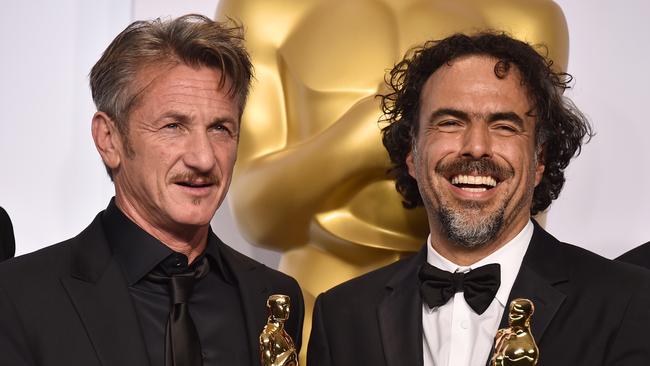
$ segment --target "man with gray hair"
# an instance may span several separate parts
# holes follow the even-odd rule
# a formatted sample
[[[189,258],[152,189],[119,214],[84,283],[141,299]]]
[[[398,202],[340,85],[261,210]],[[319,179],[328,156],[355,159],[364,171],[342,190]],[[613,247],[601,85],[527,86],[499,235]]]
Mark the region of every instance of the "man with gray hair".
[[[90,73],[90,83],[97,110],[92,120],[92,137],[115,188],[115,197],[85,230],[76,237],[0,265],[0,363],[8,365],[163,365],[167,366],[258,365],[258,335],[266,323],[266,299],[274,293],[289,295],[293,302],[293,314],[285,329],[300,346],[303,302],[296,280],[243,256],[220,241],[211,230],[210,221],[227,193],[237,152],[240,119],[247,97],[253,70],[244,46],[241,27],[216,22],[199,15],[186,15],[175,20],[135,21],[114,39]]]

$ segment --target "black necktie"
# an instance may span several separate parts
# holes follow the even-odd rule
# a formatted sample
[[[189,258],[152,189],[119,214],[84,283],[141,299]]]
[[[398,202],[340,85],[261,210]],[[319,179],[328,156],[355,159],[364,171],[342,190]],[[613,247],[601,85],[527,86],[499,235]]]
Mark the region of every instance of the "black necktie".
[[[161,282],[168,282],[170,291],[171,307],[165,333],[165,366],[202,366],[202,354],[199,336],[188,309],[188,301],[191,295],[195,282],[206,275],[209,270],[209,264],[207,258],[203,257],[197,260],[192,269],[187,269],[186,264],[183,266],[176,255],[172,255],[160,265],[163,271],[155,271],[149,274],[149,278]],[[185,267],[185,271],[175,271],[173,267]]]
[[[441,270],[426,263],[420,268],[419,277],[421,283],[420,290],[422,297],[430,308],[441,306],[447,303],[450,298],[457,292],[463,291],[465,299],[469,306],[478,314],[482,314],[489,306],[497,292],[500,285],[500,264],[490,264],[472,270],[466,273],[453,273]]]

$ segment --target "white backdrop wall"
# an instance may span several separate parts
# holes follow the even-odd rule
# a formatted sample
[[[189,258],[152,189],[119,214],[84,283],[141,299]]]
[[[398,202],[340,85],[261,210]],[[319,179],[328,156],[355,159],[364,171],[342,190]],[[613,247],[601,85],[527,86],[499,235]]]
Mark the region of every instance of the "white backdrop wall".
[[[94,111],[87,80],[89,70],[113,37],[129,23],[131,15],[131,0],[67,0],[49,1],[2,1],[0,17],[0,114],[0,203],[8,212],[14,224],[17,253],[26,253],[74,235],[84,228],[109,200],[113,189],[104,172],[90,135],[90,119]]]
[[[90,137],[90,122],[94,109],[87,84],[88,71],[112,38],[132,20],[162,16],[176,16],[191,12],[213,16],[218,2],[209,0],[176,1],[170,0],[62,0],[56,1],[17,1],[2,4],[3,10],[0,14],[0,106],[3,116],[0,120],[0,203],[10,214],[14,223],[18,255],[26,253],[65,239],[80,232],[107,203],[114,192]],[[562,240],[574,243],[609,257],[614,257],[650,238],[650,157],[647,147],[650,128],[644,108],[650,101],[650,47],[650,23],[643,17],[650,12],[650,3],[643,0],[630,0],[616,4],[606,0],[577,1],[558,0],[568,20],[571,46],[569,70],[576,78],[575,89],[568,93],[580,108],[590,117],[598,134],[568,170],[566,186],[559,200],[553,205],[548,217],[548,229]],[[213,226],[220,237],[242,252],[273,266],[277,264],[278,254],[248,245],[238,234],[226,203],[213,219]]]
[[[574,0],[556,0],[563,10],[568,21],[570,37],[569,72],[575,76],[575,89],[567,93],[590,118],[598,134],[568,169],[566,187],[549,213],[547,226],[550,231],[562,240],[578,244],[609,257],[616,256],[633,247],[650,240],[650,145],[650,122],[646,108],[650,103],[650,38],[650,2],[643,0],[629,0],[618,2],[603,0],[578,1]]]

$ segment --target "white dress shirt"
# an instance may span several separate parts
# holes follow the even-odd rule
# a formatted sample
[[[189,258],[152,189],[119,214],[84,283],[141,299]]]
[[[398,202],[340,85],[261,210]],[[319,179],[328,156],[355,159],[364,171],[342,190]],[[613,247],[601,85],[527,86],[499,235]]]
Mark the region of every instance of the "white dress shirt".
[[[424,366],[484,366],[491,351],[492,345],[512,287],[533,234],[533,224],[529,221],[522,231],[515,236],[512,240],[493,253],[479,261],[469,266],[460,266],[453,263],[436,252],[431,245],[431,235],[427,241],[427,262],[440,269],[451,272],[466,272],[470,270],[488,264],[499,263],[501,272],[501,283],[495,298],[484,313],[480,315],[474,312],[465,300],[463,292],[458,292],[444,305],[430,309],[424,302],[422,308]]]

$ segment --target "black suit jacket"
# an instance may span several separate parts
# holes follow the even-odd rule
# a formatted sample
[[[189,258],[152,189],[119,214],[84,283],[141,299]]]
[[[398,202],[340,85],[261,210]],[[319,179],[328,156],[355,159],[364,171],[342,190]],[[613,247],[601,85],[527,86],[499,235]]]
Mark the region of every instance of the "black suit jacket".
[[[33,365],[44,366],[137,366],[150,365],[135,309],[120,267],[112,255],[98,215],[88,228],[74,238],[31,254],[15,258],[0,264],[0,364],[15,366]],[[250,347],[253,365],[259,365],[258,337],[267,320],[266,299],[273,293],[288,294],[292,300],[292,314],[285,327],[300,348],[303,311],[302,295],[296,281],[249,258],[220,243],[223,259],[230,267],[236,278],[243,305]]]
[[[5,210],[0,206],[0,261],[14,257],[15,249],[15,241],[12,224],[10,218]]]
[[[630,263],[650,269],[650,242],[648,242],[627,252],[616,259],[623,262]]]
[[[650,276],[640,268],[608,260],[580,248],[560,242],[535,224],[534,234],[511,292],[510,299],[521,297],[531,299],[536,307],[532,320],[532,331],[540,350],[539,366],[618,365],[642,366],[650,364],[650,343],[648,336],[650,325]],[[417,276],[419,268],[426,260],[426,247],[416,255],[340,285],[320,295],[316,301],[308,353],[308,366],[381,365],[399,366],[423,364],[422,307]],[[501,326],[506,326],[506,310]]]

